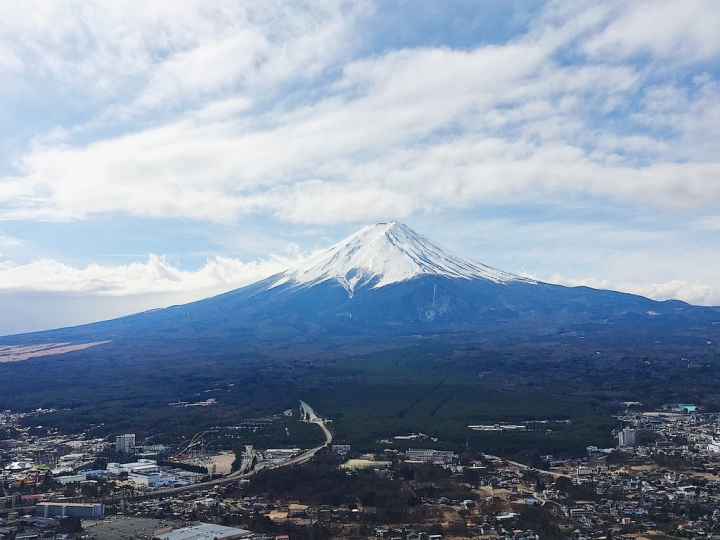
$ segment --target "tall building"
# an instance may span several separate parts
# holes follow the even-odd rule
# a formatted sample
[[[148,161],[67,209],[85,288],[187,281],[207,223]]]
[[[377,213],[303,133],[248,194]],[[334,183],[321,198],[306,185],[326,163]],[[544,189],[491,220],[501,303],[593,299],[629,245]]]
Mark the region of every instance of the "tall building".
[[[135,449],[135,434],[124,434],[116,437],[116,453],[129,455],[134,453]]]
[[[636,446],[636,430],[631,428],[625,428],[618,433],[618,440],[619,446]]]

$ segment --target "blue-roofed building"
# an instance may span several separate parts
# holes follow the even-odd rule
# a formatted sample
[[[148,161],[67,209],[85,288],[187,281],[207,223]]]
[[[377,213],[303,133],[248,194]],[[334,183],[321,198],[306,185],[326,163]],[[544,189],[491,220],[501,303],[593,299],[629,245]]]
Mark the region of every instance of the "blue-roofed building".
[[[692,413],[697,412],[697,406],[693,404],[680,404],[678,409],[682,412],[688,413]]]

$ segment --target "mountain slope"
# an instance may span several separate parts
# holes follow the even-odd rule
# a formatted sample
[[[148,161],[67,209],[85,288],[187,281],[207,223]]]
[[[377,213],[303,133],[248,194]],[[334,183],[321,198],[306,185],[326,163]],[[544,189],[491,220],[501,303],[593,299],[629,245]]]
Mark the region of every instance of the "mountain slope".
[[[568,331],[599,332],[652,337],[692,329],[720,330],[720,309],[691,306],[679,301],[658,302],[638,296],[583,287],[570,288],[533,281],[491,268],[446,251],[402,224],[385,223],[368,226],[295,268],[240,289],[201,301],[80,327],[3,338],[0,343],[124,340],[160,347],[168,339],[200,340],[218,339],[248,343],[260,340],[277,344],[284,340],[321,341],[337,336],[362,335],[386,336],[465,331],[477,334],[544,335]]]
[[[273,282],[271,288],[290,282],[297,287],[310,287],[329,280],[337,281],[352,296],[356,287],[378,288],[408,280],[423,275],[443,276],[451,279],[488,280],[498,284],[517,282],[534,283],[527,279],[494,269],[449,252],[402,224],[394,222],[369,225],[328,249],[314,256],[298,267],[283,273],[279,279]]]

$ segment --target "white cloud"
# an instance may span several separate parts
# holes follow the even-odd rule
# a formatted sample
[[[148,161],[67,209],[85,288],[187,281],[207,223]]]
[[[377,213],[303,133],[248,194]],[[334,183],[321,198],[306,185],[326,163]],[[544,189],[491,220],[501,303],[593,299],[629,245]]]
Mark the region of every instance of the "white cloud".
[[[694,225],[698,230],[703,231],[720,231],[720,216],[714,216],[710,217],[705,217],[694,220]]]
[[[648,53],[675,61],[688,62],[712,59],[720,52],[720,34],[717,30],[720,26],[720,11],[715,0],[642,0],[631,2],[611,2],[619,13],[604,29],[586,41],[584,48],[592,57],[605,59],[610,58],[620,59],[626,56]]]
[[[720,171],[718,163],[662,160],[669,142],[648,135],[628,136],[588,125],[584,110],[589,106],[601,109],[619,93],[635,91],[639,74],[630,67],[564,67],[551,63],[546,52],[529,44],[487,47],[468,52],[430,49],[398,52],[348,65],[334,95],[311,105],[249,117],[245,113],[248,102],[235,98],[213,102],[198,112],[163,126],[77,147],[39,146],[21,160],[22,175],[0,183],[0,201],[5,201],[4,218],[74,219],[117,212],[154,217],[186,217],[223,222],[256,212],[269,212],[287,220],[326,222],[369,219],[392,212],[402,216],[422,209],[465,207],[481,201],[551,199],[563,194],[586,194],[671,208],[706,206],[720,203],[720,187],[713,181]],[[687,100],[675,102],[676,127],[700,121],[704,113]],[[703,98],[720,110],[717,92]],[[654,163],[638,166],[634,158],[655,157]],[[673,158],[682,156],[682,149],[673,144]],[[218,110],[238,112],[218,119]],[[355,198],[351,213],[344,201]]]
[[[619,291],[639,295],[660,301],[672,299],[681,300],[694,305],[711,306],[720,306],[720,280],[716,277],[703,277],[692,280],[673,280],[661,283],[647,283],[639,281],[624,281],[620,282],[595,278],[569,278],[556,274],[549,278],[547,282],[570,287],[585,286],[593,288]]]
[[[21,241],[18,239],[13,237],[0,234],[0,247],[4,248],[17,246],[21,244]]]
[[[125,99],[130,95],[146,106],[165,106],[266,78],[277,79],[314,73],[350,45],[347,25],[357,13],[365,10],[364,1],[349,7],[337,0],[323,0],[303,3],[274,0],[236,2],[225,0],[210,3],[199,0],[179,0],[171,2],[146,2],[142,0],[26,0],[0,3],[0,66],[29,81],[37,77],[50,79],[71,94],[77,94],[95,99]]]
[[[259,260],[246,263],[229,257],[217,256],[208,260],[204,266],[194,271],[184,271],[173,266],[163,257],[151,254],[146,262],[136,262],[126,265],[106,266],[91,264],[83,268],[76,268],[51,259],[43,259],[20,265],[9,262],[0,263],[0,292],[65,292],[85,295],[110,296],[145,295],[156,293],[188,293],[194,300],[234,289],[257,281],[286,269],[299,260],[298,256],[272,256],[266,260]]]
[[[420,211],[469,207],[486,201],[507,202],[548,201],[581,195],[672,209],[704,207],[720,203],[718,150],[703,133],[715,134],[720,124],[720,92],[710,76],[699,77],[694,91],[678,88],[671,74],[645,88],[649,64],[594,61],[585,65],[559,62],[555,55],[573,53],[579,39],[592,55],[626,35],[620,31],[648,18],[670,19],[678,4],[669,1],[641,10],[586,2],[572,8],[553,3],[528,35],[505,45],[484,46],[470,51],[430,48],[395,51],[345,64],[341,74],[331,85],[321,86],[316,101],[290,100],[279,106],[257,111],[251,87],[277,92],[287,80],[318,72],[338,58],[328,51],[341,41],[353,19],[335,2],[320,3],[308,12],[292,9],[278,18],[276,6],[222,4],[215,10],[187,1],[171,16],[161,9],[141,10],[141,34],[131,33],[128,45],[115,25],[132,13],[119,5],[106,12],[80,2],[101,28],[116,29],[93,46],[96,26],[81,31],[61,3],[54,5],[61,21],[55,32],[47,20],[28,25],[43,29],[30,46],[43,50],[54,40],[75,52],[59,54],[60,65],[74,57],[95,78],[108,54],[144,58],[142,81],[132,101],[111,106],[104,114],[125,114],[200,99],[198,108],[157,126],[81,145],[45,138],[19,160],[19,175],[0,180],[0,216],[5,219],[78,219],[121,212],[137,216],[178,217],[227,222],[254,213],[268,213],[289,221],[324,223],[373,219],[391,214],[401,217]],[[669,21],[673,35],[696,39],[700,57],[709,45],[707,36],[691,37],[701,2],[695,2],[678,21]],[[619,111],[632,116],[633,123],[604,120],[604,115]],[[675,135],[655,134],[670,127]],[[661,56],[662,50],[650,47],[649,52]]]

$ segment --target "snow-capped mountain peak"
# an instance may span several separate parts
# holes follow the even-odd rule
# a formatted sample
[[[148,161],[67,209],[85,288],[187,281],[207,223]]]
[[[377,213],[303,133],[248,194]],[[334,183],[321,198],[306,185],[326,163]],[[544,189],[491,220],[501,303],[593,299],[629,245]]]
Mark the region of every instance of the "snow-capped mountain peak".
[[[530,282],[533,281],[485,266],[445,250],[403,224],[394,222],[369,225],[326,250],[311,257],[298,266],[285,272],[272,284],[270,289],[286,283],[305,287],[331,280],[339,282],[352,296],[357,287],[366,286],[378,288],[413,278],[420,275],[436,275],[460,279],[482,279],[501,284],[517,281]]]

